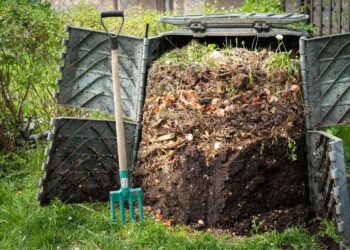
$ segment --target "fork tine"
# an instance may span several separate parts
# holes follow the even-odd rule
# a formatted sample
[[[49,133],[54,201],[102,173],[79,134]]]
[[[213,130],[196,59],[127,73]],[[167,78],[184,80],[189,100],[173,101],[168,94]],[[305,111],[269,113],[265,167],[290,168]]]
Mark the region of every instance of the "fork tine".
[[[110,199],[110,211],[113,223],[114,221],[115,223],[115,200],[113,196],[111,196]]]
[[[133,222],[135,218],[133,217],[135,217],[134,214],[133,199],[132,195],[131,194],[128,198],[129,209],[130,217],[130,221]]]
[[[125,223],[125,216],[124,205],[124,201],[122,197],[121,198],[121,194],[118,198],[120,214],[121,223],[124,225]]]

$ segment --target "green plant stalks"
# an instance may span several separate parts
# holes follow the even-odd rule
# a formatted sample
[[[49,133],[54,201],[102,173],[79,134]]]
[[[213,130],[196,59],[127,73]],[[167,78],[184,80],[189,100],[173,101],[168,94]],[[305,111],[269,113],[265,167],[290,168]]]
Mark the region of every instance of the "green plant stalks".
[[[269,51],[269,55],[263,63],[262,63],[264,68],[265,68],[267,73],[269,73],[272,69],[277,68],[283,69],[287,71],[289,76],[294,76],[298,74],[299,72],[300,67],[299,60],[297,59],[293,59],[291,55],[292,51],[285,52],[279,51],[281,52],[275,52]]]
[[[265,223],[265,220],[258,221],[255,217],[252,221],[252,234],[258,234],[262,228]]]
[[[292,161],[293,162],[297,160],[297,147],[296,143],[293,139],[289,139],[287,149],[287,153],[288,159]]]
[[[339,244],[341,239],[336,229],[336,225],[334,221],[324,220],[321,223],[321,229],[317,234],[317,236],[322,238],[324,237],[328,237],[335,241],[335,242]]]

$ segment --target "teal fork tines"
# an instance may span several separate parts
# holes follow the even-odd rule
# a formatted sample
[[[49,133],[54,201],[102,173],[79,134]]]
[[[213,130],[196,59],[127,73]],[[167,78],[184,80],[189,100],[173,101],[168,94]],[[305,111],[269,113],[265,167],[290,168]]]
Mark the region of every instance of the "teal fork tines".
[[[118,202],[118,204],[120,212],[120,219],[122,224],[125,224],[125,215],[124,202],[126,202],[127,201],[129,206],[130,220],[132,223],[135,219],[134,206],[133,206],[135,201],[138,203],[139,219],[141,222],[143,219],[143,214],[142,193],[141,188],[123,188],[117,191],[111,191],[110,194],[110,209],[111,213],[112,221],[116,221],[115,214],[115,210],[116,202]]]

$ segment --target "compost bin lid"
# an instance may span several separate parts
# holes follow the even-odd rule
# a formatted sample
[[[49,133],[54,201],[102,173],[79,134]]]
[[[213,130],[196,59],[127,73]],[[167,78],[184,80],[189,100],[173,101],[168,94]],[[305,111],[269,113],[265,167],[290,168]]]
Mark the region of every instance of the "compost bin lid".
[[[291,13],[279,14],[253,13],[234,13],[232,14],[221,14],[199,15],[178,16],[166,17],[161,17],[159,22],[178,26],[180,29],[159,34],[162,36],[172,35],[173,36],[192,36],[196,37],[215,36],[245,36],[268,37],[274,36],[278,34],[301,37],[302,36],[308,36],[308,32],[304,31],[292,29],[286,25],[304,21],[308,19],[308,15]]]
[[[279,14],[253,13],[236,13],[232,14],[221,14],[199,15],[178,16],[166,17],[161,17],[160,22],[179,26],[186,27],[190,27],[194,23],[200,23],[208,27],[225,27],[229,28],[236,27],[252,27],[256,23],[263,23],[271,27],[280,27],[284,25],[305,21],[308,19],[308,15],[291,13]]]

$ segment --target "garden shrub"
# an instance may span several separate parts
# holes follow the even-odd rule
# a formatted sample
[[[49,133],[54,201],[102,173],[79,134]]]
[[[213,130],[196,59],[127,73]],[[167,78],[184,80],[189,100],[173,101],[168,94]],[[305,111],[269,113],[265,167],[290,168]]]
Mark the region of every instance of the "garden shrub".
[[[163,13],[159,11],[153,10],[143,10],[141,5],[136,5],[136,6],[127,10],[125,14],[127,15],[121,34],[134,36],[137,37],[144,37],[146,24],[150,24],[149,29],[149,36],[157,36],[159,33],[169,31],[175,28],[174,26],[165,24],[159,22],[159,17],[169,15],[174,15],[174,13],[168,12]],[[79,2],[81,3],[71,6],[68,10],[60,11],[62,17],[64,21],[65,19],[66,24],[96,30],[103,30],[103,29],[100,23],[100,14],[94,5],[85,3],[84,1]],[[116,18],[108,18],[103,20],[109,30],[113,32],[117,32],[120,24],[120,19]]]
[[[278,13],[283,12],[283,4],[278,0],[245,0],[243,3],[241,8],[239,8],[239,12],[248,12],[267,13]]]
[[[0,2],[0,94],[0,150],[11,150],[15,148],[15,138],[19,136],[25,137],[36,130],[41,130],[49,120],[53,106],[53,88],[54,80],[58,74],[56,69],[57,65],[57,54],[62,35],[62,22],[58,15],[51,9],[49,4],[43,4],[36,0],[6,0]]]

